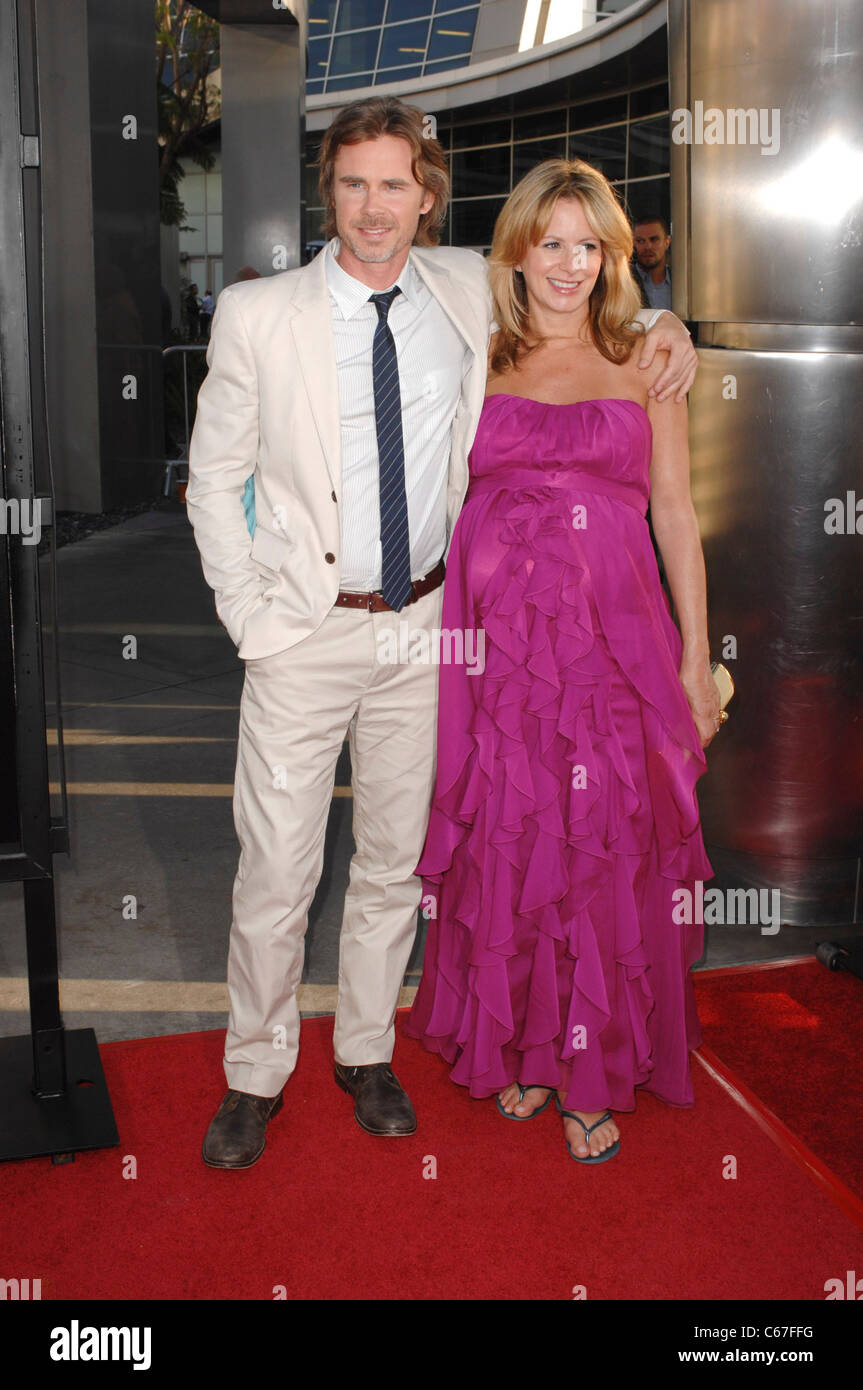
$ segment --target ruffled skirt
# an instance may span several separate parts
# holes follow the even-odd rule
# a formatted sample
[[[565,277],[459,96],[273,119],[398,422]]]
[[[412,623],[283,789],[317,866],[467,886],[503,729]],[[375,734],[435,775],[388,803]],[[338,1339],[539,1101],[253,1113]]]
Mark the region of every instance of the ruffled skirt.
[[[701,1041],[689,969],[702,953],[702,926],[678,924],[675,893],[713,875],[700,832],[695,784],[706,764],[677,672],[682,645],[662,590],[645,520],[634,508],[612,497],[591,494],[589,531],[572,532],[573,493],[542,486],[485,492],[468,498],[458,521],[449,559],[443,610],[443,630],[469,632],[482,661],[441,665],[437,781],[426,844],[419,866],[429,924],[423,976],[405,1031],[452,1063],[452,1079],[478,1097],[488,1097],[515,1081],[564,1089],[568,1108],[633,1110],[638,1086],[675,1106],[693,1103],[688,1052]]]

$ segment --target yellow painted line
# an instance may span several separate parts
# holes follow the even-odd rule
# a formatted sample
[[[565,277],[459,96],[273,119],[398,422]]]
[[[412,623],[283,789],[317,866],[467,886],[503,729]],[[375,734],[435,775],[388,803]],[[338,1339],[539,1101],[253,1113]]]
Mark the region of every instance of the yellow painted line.
[[[87,730],[77,730],[65,728],[64,733],[64,746],[114,746],[137,745],[220,743],[235,742],[232,738],[218,737],[158,736],[152,735],[136,736]],[[47,741],[49,746],[56,746],[58,742],[57,729],[47,729]]]
[[[219,624],[202,625],[164,624],[155,624],[139,623],[131,620],[126,623],[60,624],[60,632],[66,634],[98,634],[139,637],[144,636],[196,636],[227,635],[224,628]],[[46,631],[51,632],[53,628],[47,627]]]
[[[227,710],[236,710],[240,708],[239,704],[183,704],[135,702],[119,699],[114,701],[98,702],[67,701],[68,708],[75,710],[86,708],[108,708],[120,711],[130,709],[156,709],[189,711],[204,710],[214,711]],[[47,704],[53,705],[54,701],[48,701]]]
[[[103,796],[208,797],[233,797],[234,784],[154,783],[124,782],[68,782],[67,791],[70,796],[84,795]],[[333,797],[352,798],[352,788],[337,786],[333,788]],[[61,795],[61,784],[53,781],[49,786],[50,794]]]
[[[157,981],[95,979],[68,979],[60,981],[60,1003],[63,1010],[83,1012],[228,1013],[229,998],[226,984],[217,982]],[[306,985],[299,986],[297,998],[301,1012],[335,1013],[339,988],[335,985]],[[0,1011],[21,1012],[28,1010],[27,980],[23,977],[0,978]],[[417,986],[404,986],[400,991],[399,1008],[412,1004]]]

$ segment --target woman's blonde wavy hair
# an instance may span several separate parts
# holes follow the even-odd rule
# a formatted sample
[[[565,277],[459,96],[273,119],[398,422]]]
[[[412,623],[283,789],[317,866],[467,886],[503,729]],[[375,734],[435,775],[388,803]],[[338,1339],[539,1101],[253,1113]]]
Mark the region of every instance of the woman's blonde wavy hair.
[[[527,173],[512,191],[497,218],[488,265],[499,331],[491,362],[492,371],[498,373],[513,369],[520,358],[539,344],[526,342],[531,335],[525,281],[515,268],[530,248],[542,241],[559,200],[579,201],[602,247],[602,266],[589,300],[589,328],[595,347],[609,362],[626,363],[642,331],[630,326],[642,302],[629,266],[634,243],[629,223],[606,178],[595,168],[580,160],[550,159],[539,164]]]

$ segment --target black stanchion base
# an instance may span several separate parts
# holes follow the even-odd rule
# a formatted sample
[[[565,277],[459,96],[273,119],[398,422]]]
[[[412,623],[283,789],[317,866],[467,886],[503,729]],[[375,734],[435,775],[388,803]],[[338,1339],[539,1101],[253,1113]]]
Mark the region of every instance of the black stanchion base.
[[[43,1098],[33,1093],[33,1043],[30,1035],[0,1039],[0,1161],[50,1155],[63,1162],[74,1152],[119,1145],[119,1138],[94,1031],[90,1028],[65,1032],[67,1090],[62,1095]]]

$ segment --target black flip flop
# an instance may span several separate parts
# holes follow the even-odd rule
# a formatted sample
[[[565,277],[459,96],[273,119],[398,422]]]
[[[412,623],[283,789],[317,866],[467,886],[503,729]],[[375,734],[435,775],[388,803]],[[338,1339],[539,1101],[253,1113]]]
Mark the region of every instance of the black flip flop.
[[[562,1117],[571,1118],[577,1121],[583,1128],[585,1135],[585,1143],[589,1144],[589,1138],[593,1131],[604,1123],[613,1119],[611,1112],[607,1110],[592,1126],[587,1126],[580,1116],[561,1107],[557,1096],[555,1096],[556,1106]],[[574,1153],[568,1140],[567,1147],[572,1158],[582,1164],[600,1164],[615,1156],[620,1148],[620,1140],[618,1139],[602,1153],[596,1156],[582,1157]]]
[[[527,1090],[532,1089],[549,1089],[549,1094],[544,1103],[534,1109],[529,1116],[519,1116],[505,1110],[497,1096],[497,1107],[499,1111],[505,1118],[522,1122],[532,1119],[543,1111],[548,1105],[555,1094],[554,1089],[537,1084],[523,1086],[521,1083],[517,1083],[520,1092],[518,1104],[522,1103]]]

